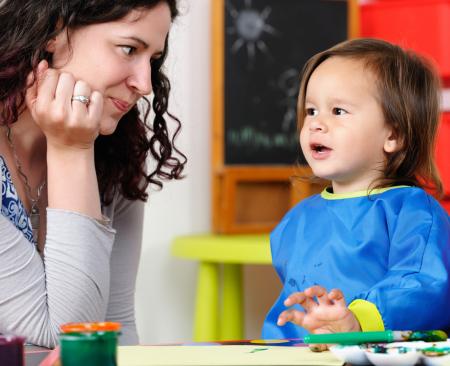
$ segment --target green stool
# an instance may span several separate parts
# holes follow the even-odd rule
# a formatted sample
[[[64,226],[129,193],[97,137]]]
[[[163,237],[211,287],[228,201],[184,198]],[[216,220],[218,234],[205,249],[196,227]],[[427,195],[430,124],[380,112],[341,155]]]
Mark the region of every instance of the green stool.
[[[256,235],[215,235],[206,235],[184,236],[175,238],[171,249],[173,256],[199,261],[194,327],[194,341],[231,340],[243,339],[244,335],[243,327],[244,321],[243,311],[242,264],[271,264],[271,254],[268,234]],[[219,283],[219,273],[220,265],[223,265],[222,284]],[[219,306],[219,299],[223,300]]]

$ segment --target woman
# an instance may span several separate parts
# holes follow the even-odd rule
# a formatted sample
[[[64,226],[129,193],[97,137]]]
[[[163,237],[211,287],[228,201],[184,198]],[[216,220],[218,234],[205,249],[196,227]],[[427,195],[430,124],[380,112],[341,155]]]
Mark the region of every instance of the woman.
[[[138,340],[134,316],[134,290],[141,243],[143,203],[147,198],[146,189],[150,183],[162,187],[161,179],[179,179],[187,158],[174,147],[173,140],[181,127],[178,119],[174,136],[170,139],[166,122],[170,85],[162,70],[168,47],[168,35],[171,23],[178,14],[176,0],[79,0],[25,1],[5,0],[0,7],[1,40],[0,45],[0,160],[2,183],[2,211],[0,217],[0,333],[12,333],[26,336],[29,342],[48,347],[55,347],[60,324],[68,322],[109,320],[122,322],[121,344],[136,344]],[[141,120],[136,102],[152,92],[154,118],[150,125],[145,124],[151,106],[148,100]],[[148,174],[144,163],[149,152],[155,169]]]

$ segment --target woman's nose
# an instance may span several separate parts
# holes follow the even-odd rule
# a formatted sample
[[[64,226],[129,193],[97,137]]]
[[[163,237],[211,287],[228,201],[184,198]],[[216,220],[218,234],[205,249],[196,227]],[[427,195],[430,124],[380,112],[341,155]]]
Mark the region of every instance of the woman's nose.
[[[146,62],[142,62],[138,65],[132,70],[132,74],[128,78],[127,83],[129,87],[133,88],[135,92],[143,96],[148,95],[152,92],[151,71],[151,65],[148,61]]]

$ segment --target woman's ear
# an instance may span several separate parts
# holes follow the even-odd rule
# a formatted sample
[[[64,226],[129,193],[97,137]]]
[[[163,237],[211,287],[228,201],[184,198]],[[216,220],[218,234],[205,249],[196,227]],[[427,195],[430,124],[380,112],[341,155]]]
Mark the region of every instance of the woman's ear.
[[[397,151],[401,148],[402,144],[402,142],[398,135],[398,133],[392,129],[391,129],[385,141],[384,146],[384,151],[389,154]]]
[[[54,53],[59,45],[61,45],[62,42],[66,42],[67,40],[67,33],[64,28],[63,30],[61,21],[58,21],[56,28],[58,32],[56,36],[55,36],[47,42],[46,49],[46,51],[50,53]]]
[[[56,48],[57,36],[48,41],[46,47],[46,51],[53,54],[55,52]]]
[[[45,50],[50,56],[48,59],[50,66],[54,68],[58,68],[65,64],[68,60],[70,53],[70,49],[69,45],[67,32],[66,30],[62,30],[54,37],[47,42]]]

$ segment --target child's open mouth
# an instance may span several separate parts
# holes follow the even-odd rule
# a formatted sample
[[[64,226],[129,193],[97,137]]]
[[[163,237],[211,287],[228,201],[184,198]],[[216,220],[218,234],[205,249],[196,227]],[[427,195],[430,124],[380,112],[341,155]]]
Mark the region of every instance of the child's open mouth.
[[[311,147],[312,150],[319,153],[331,150],[331,149],[323,145],[319,144],[312,144]]]
[[[332,149],[324,145],[318,143],[314,143],[310,145],[312,152],[312,154],[313,158],[318,159],[322,159],[328,156]]]

